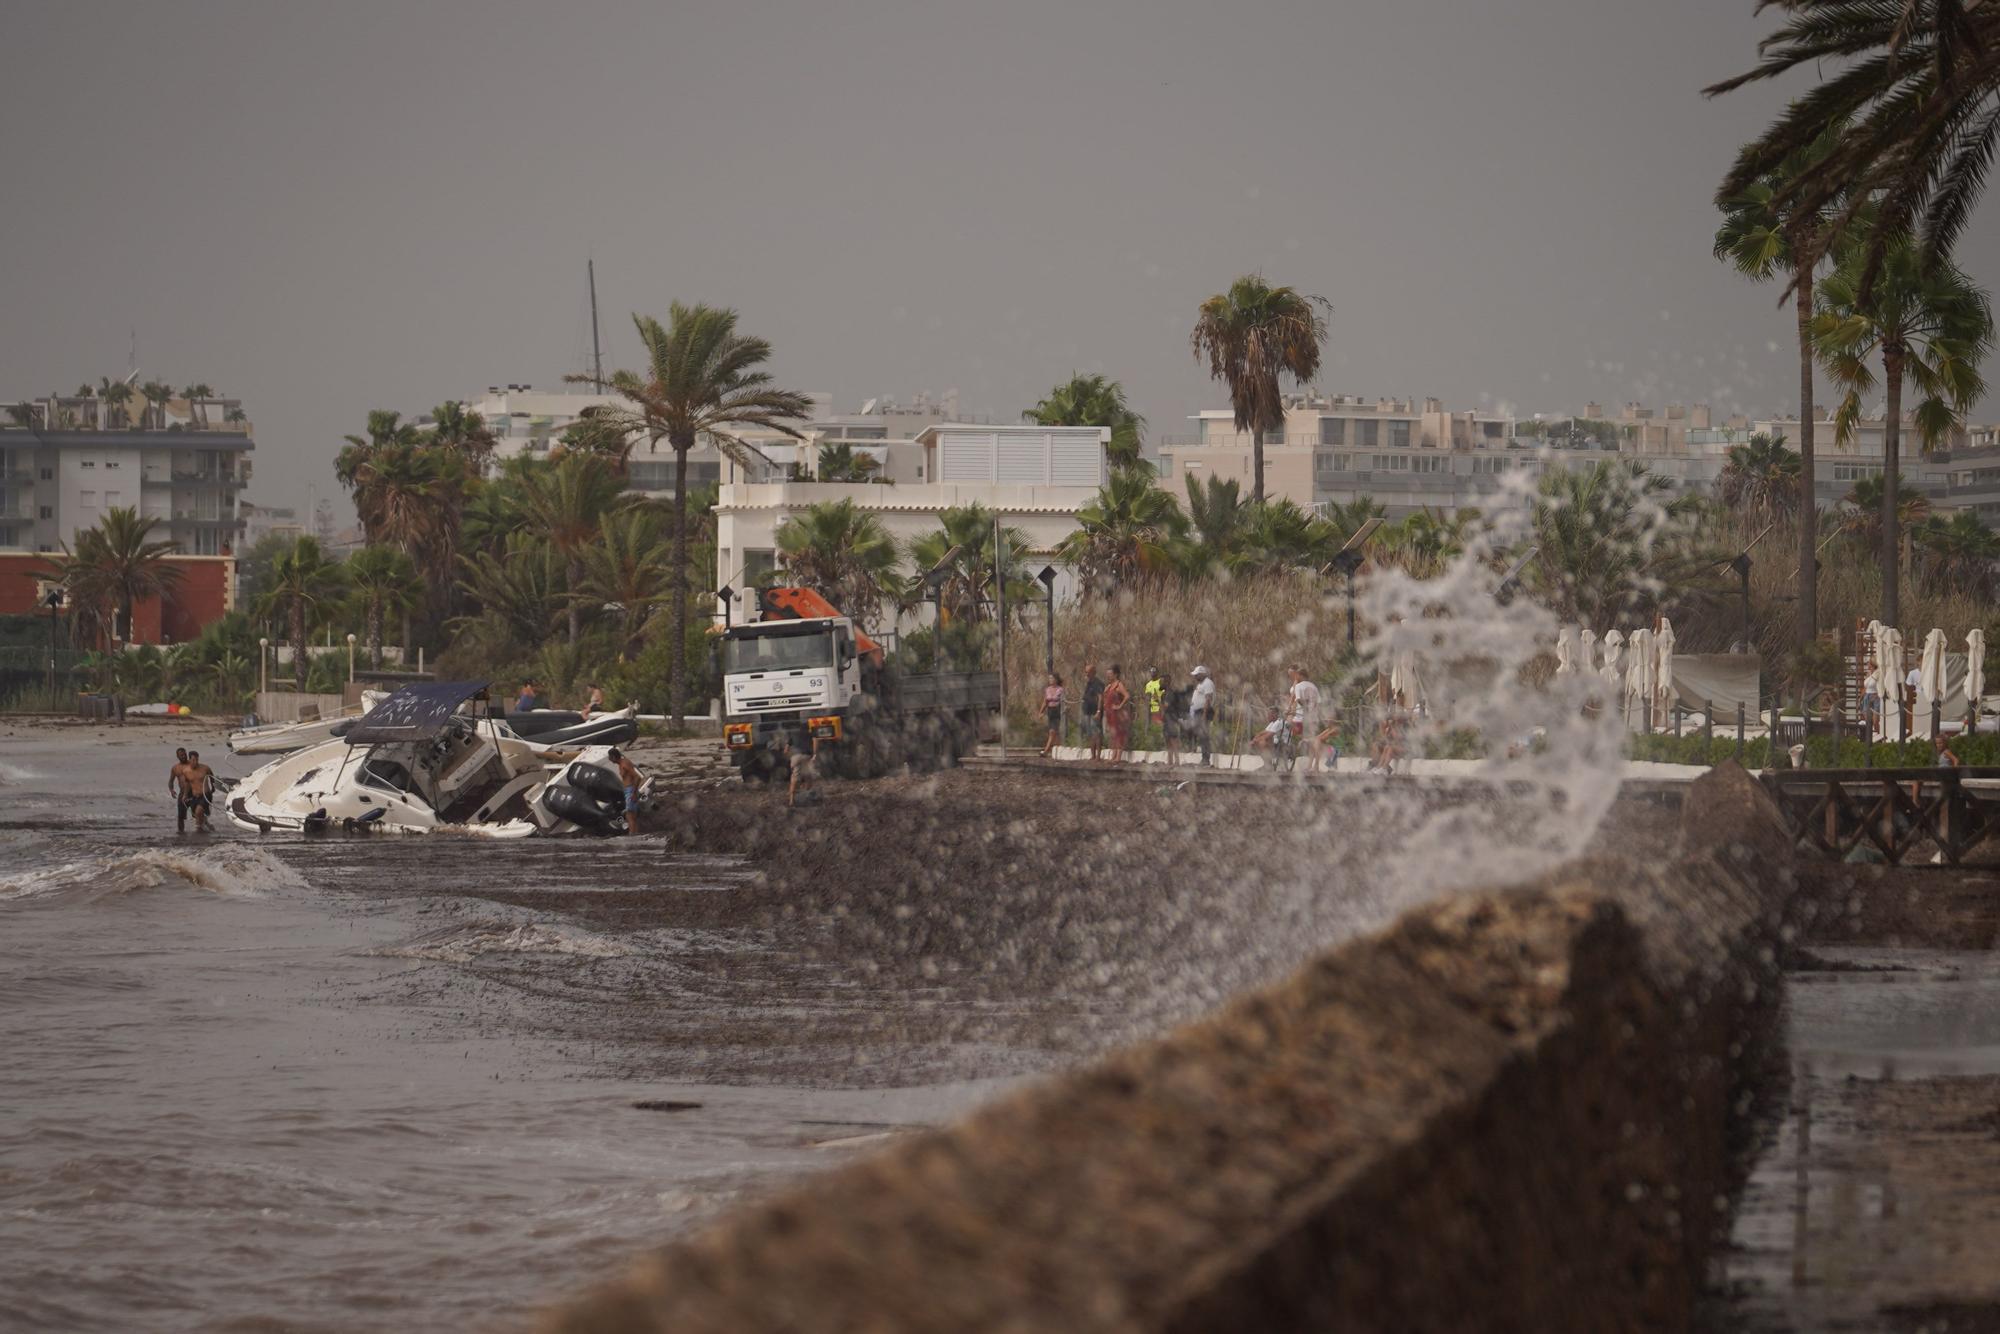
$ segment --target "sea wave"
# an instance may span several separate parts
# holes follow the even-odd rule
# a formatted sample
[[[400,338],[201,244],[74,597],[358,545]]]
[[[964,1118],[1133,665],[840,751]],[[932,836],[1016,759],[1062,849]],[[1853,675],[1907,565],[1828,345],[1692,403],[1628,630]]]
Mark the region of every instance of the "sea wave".
[[[525,954],[550,954],[612,959],[633,954],[633,949],[609,938],[566,925],[477,921],[438,929],[398,944],[371,951],[381,956],[431,961],[467,963],[488,955]]]
[[[0,871],[0,901],[57,897],[89,900],[169,887],[188,887],[228,897],[255,898],[275,890],[304,888],[306,882],[292,869],[267,853],[251,848],[221,846],[196,852],[149,850],[102,857],[88,857],[22,872]]]
[[[18,765],[0,761],[0,787],[17,787],[34,785],[43,781],[45,776],[37,771]]]

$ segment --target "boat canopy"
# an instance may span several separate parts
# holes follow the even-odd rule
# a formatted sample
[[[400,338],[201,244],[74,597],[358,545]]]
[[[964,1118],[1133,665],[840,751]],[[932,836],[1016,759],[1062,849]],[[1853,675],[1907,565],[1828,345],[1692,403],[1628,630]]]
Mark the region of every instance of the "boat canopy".
[[[426,740],[438,735],[465,701],[485,696],[489,683],[482,681],[420,683],[403,686],[350,725],[340,737],[353,746],[395,741]]]

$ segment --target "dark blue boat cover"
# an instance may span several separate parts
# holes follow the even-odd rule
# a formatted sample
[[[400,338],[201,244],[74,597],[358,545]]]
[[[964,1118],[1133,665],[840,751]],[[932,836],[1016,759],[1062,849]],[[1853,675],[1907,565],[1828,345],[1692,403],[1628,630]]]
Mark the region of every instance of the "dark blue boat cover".
[[[484,693],[489,683],[482,681],[418,683],[401,687],[349,726],[341,738],[353,746],[392,741],[423,740],[437,736],[463,703]]]

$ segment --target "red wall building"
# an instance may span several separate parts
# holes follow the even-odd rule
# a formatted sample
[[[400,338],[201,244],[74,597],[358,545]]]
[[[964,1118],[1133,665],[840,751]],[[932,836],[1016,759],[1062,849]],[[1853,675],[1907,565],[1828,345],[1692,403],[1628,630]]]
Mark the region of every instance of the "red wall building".
[[[181,572],[178,585],[167,597],[144,599],[135,605],[131,632],[132,642],[148,644],[179,643],[197,638],[204,628],[234,608],[235,564],[234,556],[171,556],[166,562]],[[0,553],[0,614],[46,614],[37,594],[47,576],[48,556],[25,553]]]

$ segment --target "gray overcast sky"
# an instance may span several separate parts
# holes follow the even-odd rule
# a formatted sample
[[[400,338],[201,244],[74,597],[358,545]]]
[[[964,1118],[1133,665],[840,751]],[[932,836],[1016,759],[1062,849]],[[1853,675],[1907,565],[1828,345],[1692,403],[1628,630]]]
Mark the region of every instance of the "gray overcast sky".
[[[332,494],[331,455],[375,405],[414,413],[503,381],[552,385],[588,357],[583,261],[594,253],[613,362],[637,353],[626,314],[695,299],[737,306],[746,330],[772,339],[780,383],[859,399],[957,387],[967,410],[1010,417],[1075,368],[1121,378],[1157,436],[1186,433],[1185,413],[1226,401],[1193,363],[1185,337],[1198,301],[1250,269],[1334,301],[1325,389],[1557,411],[1636,398],[1775,411],[1795,392],[1788,313],[1710,258],[1713,185],[1732,151],[1779,106],[1775,89],[1705,103],[1698,88],[1745,65],[1762,30],[1750,0],[1429,0],[1423,3],[1080,3],[1076,0],[661,3],[104,3],[13,0],[0,85],[0,165],[8,186],[0,266],[0,398],[42,393],[124,371],[133,328],[143,373],[241,395],[258,429],[256,500],[280,505]],[[2000,282],[2000,196],[1986,202],[1961,259],[1989,287]]]

